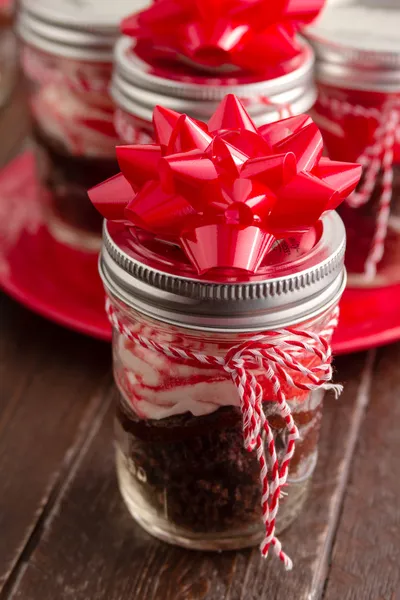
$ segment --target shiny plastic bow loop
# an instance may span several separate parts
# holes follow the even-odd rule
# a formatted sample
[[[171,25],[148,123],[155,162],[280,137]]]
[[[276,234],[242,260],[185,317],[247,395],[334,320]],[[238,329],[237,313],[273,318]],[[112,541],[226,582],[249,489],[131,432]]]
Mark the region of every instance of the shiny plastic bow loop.
[[[300,54],[302,47],[296,37],[296,32],[304,26],[314,20],[324,5],[324,0],[157,0],[148,9],[127,18],[122,23],[122,32],[126,35],[136,38],[138,44],[147,54],[165,57],[185,58],[203,67],[235,66],[242,70],[253,72],[264,72],[272,66],[279,65]]]
[[[322,156],[322,137],[317,127],[307,115],[293,117],[257,128],[238,99],[229,94],[221,103],[207,125],[163,107],[156,107],[153,117],[157,145],[120,146],[116,150],[121,170],[120,174],[90,190],[89,195],[94,205],[106,219],[126,221],[153,234],[159,238],[179,244],[199,274],[214,268],[239,269],[255,273],[276,240],[284,238],[293,233],[304,233],[314,226],[325,211],[335,209],[357,185],[361,174],[361,165],[334,162]]]

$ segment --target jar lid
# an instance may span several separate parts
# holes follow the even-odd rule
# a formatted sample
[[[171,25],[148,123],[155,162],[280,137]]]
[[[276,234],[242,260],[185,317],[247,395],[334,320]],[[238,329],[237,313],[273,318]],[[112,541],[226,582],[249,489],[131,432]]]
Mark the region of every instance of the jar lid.
[[[21,0],[18,13],[17,26],[18,33],[24,41],[41,50],[59,56],[81,60],[111,61],[114,44],[119,34],[119,26],[121,19],[134,10],[140,10],[148,4],[148,0],[116,0],[112,2],[93,0],[41,0]]]
[[[317,59],[317,78],[321,82],[347,88],[386,92],[400,92],[400,37],[399,33],[400,15],[400,0],[347,0],[347,2],[329,4],[312,25],[306,28],[305,34],[315,48]]]
[[[316,316],[337,302],[344,288],[346,279],[344,270],[345,230],[342,221],[336,212],[327,213],[318,223],[314,231],[316,241],[311,248],[302,253],[295,250],[291,253],[287,245],[267,254],[267,259],[256,273],[244,279],[232,278],[229,282],[199,277],[185,260],[182,252],[175,246],[165,247],[161,253],[145,247],[142,240],[135,241],[132,231],[120,222],[105,221],[103,232],[103,245],[99,269],[104,284],[109,292],[129,306],[143,314],[161,321],[194,329],[221,331],[259,331],[265,329],[273,329],[297,323]]]
[[[264,80],[243,81],[233,73],[217,73],[213,74],[190,71],[190,75],[184,73],[179,75],[155,68],[137,55],[132,47],[132,38],[123,37],[116,43],[115,56],[115,66],[111,92],[114,100],[121,109],[142,119],[151,122],[154,107],[158,104],[171,109],[189,114],[194,118],[206,120],[211,116],[224,96],[231,93],[244,100],[249,100],[247,109],[257,125],[283,117],[278,107],[289,106],[293,114],[300,114],[308,111],[315,102],[316,93],[313,81],[314,54],[312,48],[305,42],[300,64],[293,70],[274,79]]]

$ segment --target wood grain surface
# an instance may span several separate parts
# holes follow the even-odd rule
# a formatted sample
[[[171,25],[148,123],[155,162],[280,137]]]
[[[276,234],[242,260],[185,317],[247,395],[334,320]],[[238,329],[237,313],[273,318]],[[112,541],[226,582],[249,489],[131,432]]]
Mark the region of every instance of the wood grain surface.
[[[107,409],[101,422],[97,422],[80,453],[46,519],[40,540],[29,557],[25,557],[25,564],[14,589],[13,597],[28,600],[35,600],[39,589],[42,600],[73,598],[77,600],[91,599],[106,600],[200,600],[207,599],[252,600],[287,597],[302,600],[321,597],[328,571],[330,551],[346,489],[350,465],[368,398],[368,384],[373,366],[371,357],[360,355],[341,361],[339,372],[347,382],[346,391],[340,402],[327,398],[323,426],[320,458],[308,506],[297,522],[282,538],[295,563],[295,570],[286,575],[275,560],[262,561],[257,550],[220,554],[189,552],[156,541],[142,531],[132,520],[121,500],[116,484],[112,442],[112,405]]]
[[[379,350],[371,384],[371,398],[358,440],[357,449],[351,467],[351,471],[336,540],[326,593],[326,600],[352,600],[356,599],[387,600],[400,600],[400,344],[396,344]]]
[[[0,590],[17,563],[20,556],[52,502],[54,496],[61,485],[63,476],[84,443],[89,430],[110,388],[111,380],[109,365],[110,353],[108,346],[72,334],[31,314],[3,296],[1,306],[0,411],[0,479],[1,483],[0,510]]]

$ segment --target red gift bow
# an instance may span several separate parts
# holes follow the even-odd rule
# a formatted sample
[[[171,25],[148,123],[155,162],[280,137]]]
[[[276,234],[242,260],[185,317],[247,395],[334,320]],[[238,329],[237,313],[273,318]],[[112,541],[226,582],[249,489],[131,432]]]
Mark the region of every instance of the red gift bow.
[[[356,186],[361,174],[361,166],[351,163],[335,162],[321,156],[323,147],[321,133],[310,117],[303,115],[264,125],[257,129],[239,100],[233,95],[227,95],[207,125],[163,107],[156,107],[152,116],[158,145],[134,145],[117,147],[117,154],[121,173],[90,190],[89,195],[94,205],[105,218],[111,220],[124,220],[149,232],[162,239],[175,241],[180,245],[199,274],[214,268],[235,268],[255,273],[275,241],[294,233],[303,233],[311,229],[325,211],[335,209]]]
[[[296,38],[297,31],[314,20],[323,7],[325,0],[156,0],[149,8],[123,20],[121,28],[124,34],[136,38],[141,48],[145,50],[147,54],[165,57],[169,55],[180,56],[204,67],[217,67],[225,65],[233,65],[246,71],[255,72],[264,72],[269,68],[283,63],[300,54],[302,46]]]

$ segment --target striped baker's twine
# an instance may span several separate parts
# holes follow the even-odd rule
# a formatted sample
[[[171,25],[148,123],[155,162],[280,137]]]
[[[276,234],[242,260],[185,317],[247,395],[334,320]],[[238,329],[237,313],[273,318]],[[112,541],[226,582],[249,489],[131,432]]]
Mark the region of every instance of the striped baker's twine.
[[[275,527],[282,489],[286,483],[291,459],[295,450],[295,441],[300,437],[283,389],[283,383],[295,390],[304,390],[310,392],[319,388],[334,390],[338,396],[343,388],[339,385],[331,384],[332,373],[330,337],[308,331],[289,328],[276,331],[271,334],[262,334],[254,336],[230,349],[224,357],[203,354],[164,344],[148,339],[133,331],[123,314],[108,298],[105,306],[108,317],[114,329],[132,342],[176,360],[189,361],[220,368],[230,375],[239,395],[243,422],[244,447],[249,451],[255,451],[260,467],[261,496],[262,516],[265,528],[265,536],[260,547],[263,558],[267,556],[271,545],[287,570],[292,569],[292,560],[283,552],[281,543],[275,535]],[[288,430],[288,439],[285,454],[279,465],[273,434],[263,409],[263,390],[253,371],[261,368],[272,385],[276,404]],[[338,320],[338,307],[333,310],[330,322],[325,330],[331,332]],[[303,365],[306,360],[309,366]]]
[[[374,119],[377,123],[372,142],[356,160],[364,167],[364,179],[360,188],[348,197],[347,202],[352,208],[357,208],[367,203],[371,197],[376,184],[376,177],[382,169],[382,189],[380,197],[375,230],[370,250],[365,263],[365,274],[368,279],[372,279],[376,276],[377,266],[383,257],[385,243],[390,215],[390,208],[393,191],[393,161],[395,144],[400,142],[400,98],[390,98],[381,109],[369,108],[359,105],[355,105],[321,94],[318,101],[340,119],[348,115],[368,119]]]

